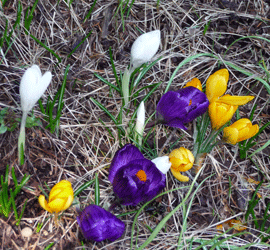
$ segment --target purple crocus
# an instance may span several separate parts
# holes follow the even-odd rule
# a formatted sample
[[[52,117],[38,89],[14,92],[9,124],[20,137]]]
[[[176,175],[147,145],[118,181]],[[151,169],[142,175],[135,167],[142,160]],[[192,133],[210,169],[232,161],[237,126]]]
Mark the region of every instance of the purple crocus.
[[[197,117],[201,115],[206,112],[209,105],[209,102],[205,94],[196,88],[194,87],[187,87],[174,92],[175,91],[170,91],[164,94],[161,98],[157,105],[157,119],[162,121],[163,124],[173,127],[175,127],[186,130],[187,129],[184,125],[185,123],[189,123]]]
[[[117,151],[112,161],[108,178],[113,186],[113,190],[119,198],[122,205],[136,205],[141,202],[145,202],[150,200],[156,196],[165,186],[166,175],[159,170],[154,163],[149,160],[144,158],[143,154],[140,152],[138,148],[131,144],[126,144],[125,146]]]
[[[99,242],[109,238],[110,241],[114,241],[120,237],[123,233],[125,229],[125,224],[119,219],[114,215],[102,208],[96,205],[89,205],[81,212],[77,218],[77,221],[81,229],[83,234],[86,239],[95,241]]]

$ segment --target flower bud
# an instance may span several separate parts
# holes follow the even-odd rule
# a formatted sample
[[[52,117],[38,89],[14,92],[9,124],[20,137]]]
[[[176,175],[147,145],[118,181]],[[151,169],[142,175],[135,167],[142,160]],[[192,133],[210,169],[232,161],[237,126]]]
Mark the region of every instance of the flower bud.
[[[140,105],[137,112],[137,119],[136,123],[135,130],[141,138],[143,135],[144,128],[145,122],[145,108],[143,100],[140,104]]]
[[[22,111],[27,112],[28,112],[33,108],[35,104],[41,97],[44,93],[51,81],[52,77],[52,75],[50,71],[46,72],[42,77],[41,72],[39,66],[35,65],[32,66],[26,70],[21,80],[19,92],[20,92],[21,103]]]
[[[243,118],[235,122],[231,125],[228,127],[224,128],[223,133],[224,131],[223,140],[226,141],[226,142],[234,145],[237,143],[248,139],[252,137],[258,133],[259,131],[259,127],[256,123],[256,125],[252,125],[251,121],[249,119]]]
[[[42,208],[51,213],[55,212],[56,213],[65,210],[70,207],[73,201],[74,197],[72,186],[70,182],[66,180],[62,180],[53,187],[50,192],[49,197],[49,202],[46,201],[44,195],[40,195],[38,201]]]
[[[189,181],[189,178],[188,177],[181,174],[180,172],[184,172],[187,171],[192,168],[195,159],[191,151],[183,147],[179,147],[181,148],[176,149],[171,152],[169,156],[171,164],[171,171],[175,178],[179,180],[180,181],[185,182]]]
[[[169,157],[167,156],[161,156],[163,157],[158,157],[152,160],[152,161],[160,171],[164,174],[166,174],[170,168],[171,166],[171,162],[169,161]]]
[[[156,53],[159,47],[160,41],[160,30],[156,30],[141,35],[136,39],[131,48],[131,65],[132,71],[136,68],[147,62],[151,60],[152,58]]]

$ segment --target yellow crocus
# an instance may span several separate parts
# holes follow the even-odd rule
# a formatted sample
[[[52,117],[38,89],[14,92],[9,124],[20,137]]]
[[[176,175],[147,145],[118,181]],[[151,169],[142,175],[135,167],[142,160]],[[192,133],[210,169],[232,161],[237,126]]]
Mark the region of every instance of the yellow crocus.
[[[187,171],[192,168],[195,159],[191,151],[183,147],[181,147],[179,148],[174,150],[170,153],[169,158],[169,159],[171,163],[171,167],[170,169],[175,178],[182,182],[186,182],[190,180],[189,179],[188,177],[181,174],[181,172],[183,172]]]
[[[206,95],[210,103],[212,102],[214,98],[217,98],[221,96],[225,93],[227,89],[227,85],[229,78],[229,73],[227,69],[221,69],[210,75],[206,82]]]
[[[227,83],[229,79],[229,73],[227,69],[221,69],[212,74],[207,80],[206,85],[206,94],[210,104],[208,108],[209,115],[211,120],[212,128],[213,129],[217,130],[230,121],[236,111],[239,105],[243,105],[255,98],[252,96],[232,96],[228,94],[224,95],[227,89]]]
[[[47,202],[44,196],[45,195],[40,195],[38,201],[42,208],[51,213],[56,212],[54,213],[58,213],[61,211],[65,210],[70,207],[73,201],[74,197],[72,186],[70,182],[66,180],[62,180],[53,187],[50,192],[49,197],[49,202]]]
[[[224,128],[223,133],[224,133],[223,138],[224,142],[225,140],[226,142],[234,145],[239,142],[243,141],[252,137],[257,134],[259,130],[259,126],[256,124],[257,125],[252,125],[251,121],[249,119],[243,118],[235,122],[231,125],[228,127]]]
[[[184,87],[185,89],[185,87],[189,87],[191,86],[196,88],[200,90],[201,92],[202,90],[202,86],[201,81],[197,78],[193,78],[192,80],[187,83],[186,84]]]

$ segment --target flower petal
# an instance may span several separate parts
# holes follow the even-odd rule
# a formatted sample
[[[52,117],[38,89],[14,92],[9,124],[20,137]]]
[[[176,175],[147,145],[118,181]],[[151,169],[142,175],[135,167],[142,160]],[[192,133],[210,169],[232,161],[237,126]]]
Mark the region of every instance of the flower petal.
[[[227,69],[221,69],[210,75],[206,82],[206,94],[209,101],[211,102],[213,98],[216,98],[221,96],[226,92],[227,88],[227,83],[229,79],[229,73]]]
[[[196,88],[200,90],[201,92],[202,90],[202,86],[201,81],[197,78],[193,78],[192,80],[187,83],[186,84],[184,87],[185,88],[191,86]]]
[[[49,206],[50,210],[57,213],[63,210],[64,210],[64,205],[66,204],[67,198],[65,199],[57,198],[48,203],[48,208]]]
[[[235,128],[226,127],[225,129],[224,127],[223,134],[223,140],[230,144],[235,145],[237,143],[238,135],[239,133],[237,129]]]
[[[188,182],[189,181],[189,177],[183,175],[178,171],[176,171],[172,168],[171,167],[171,171],[174,177],[180,181],[183,182]]]
[[[243,105],[254,99],[254,96],[237,96],[225,95],[221,97],[216,100],[216,102],[221,103],[225,103],[223,104],[238,106]]]
[[[140,152],[138,148],[131,144],[126,144],[125,146],[117,151],[114,157],[110,167],[109,174],[108,178],[111,183],[113,183],[114,178],[118,170],[131,161],[137,159],[144,159],[144,157],[142,153]]]
[[[52,211],[48,205],[47,201],[46,200],[44,195],[40,195],[38,199],[40,206],[45,210],[51,213],[52,213]]]

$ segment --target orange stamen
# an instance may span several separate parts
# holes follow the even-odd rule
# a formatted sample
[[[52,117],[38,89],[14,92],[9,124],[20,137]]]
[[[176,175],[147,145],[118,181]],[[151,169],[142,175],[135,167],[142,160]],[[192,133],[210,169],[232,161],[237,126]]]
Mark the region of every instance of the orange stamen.
[[[189,106],[192,104],[192,99],[190,99],[188,107]]]
[[[148,179],[147,178],[146,174],[143,170],[139,170],[136,174],[136,175],[139,179],[140,180],[144,182]]]

